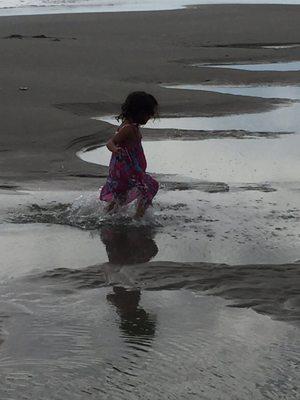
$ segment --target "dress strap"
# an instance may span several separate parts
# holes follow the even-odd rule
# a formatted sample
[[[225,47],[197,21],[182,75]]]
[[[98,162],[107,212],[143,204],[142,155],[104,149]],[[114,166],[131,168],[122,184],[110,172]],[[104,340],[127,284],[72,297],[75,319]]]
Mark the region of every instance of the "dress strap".
[[[137,130],[138,128],[138,124],[136,123],[128,123],[118,128],[117,130],[119,133],[119,131],[127,126],[134,126]]]

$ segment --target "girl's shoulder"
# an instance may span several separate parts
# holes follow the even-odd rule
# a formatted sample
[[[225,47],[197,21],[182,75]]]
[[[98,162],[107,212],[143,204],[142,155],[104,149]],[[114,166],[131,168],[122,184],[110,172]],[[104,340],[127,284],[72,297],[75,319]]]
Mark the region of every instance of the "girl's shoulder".
[[[123,123],[119,126],[117,130],[119,131],[124,129],[129,130],[135,130],[133,131],[139,130],[138,124],[132,123],[125,123],[127,122]]]
[[[117,133],[121,133],[127,136],[132,138],[132,139],[141,137],[141,135],[138,124],[128,123],[124,123],[119,126],[116,132]]]

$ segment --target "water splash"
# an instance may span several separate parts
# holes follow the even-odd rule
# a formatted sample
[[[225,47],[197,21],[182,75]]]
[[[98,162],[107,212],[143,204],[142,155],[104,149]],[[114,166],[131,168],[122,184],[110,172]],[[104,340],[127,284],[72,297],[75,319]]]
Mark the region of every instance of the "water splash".
[[[135,204],[120,208],[116,214],[107,214],[105,210],[105,204],[99,201],[98,195],[95,192],[82,194],[70,203],[57,202],[51,202],[43,204],[33,203],[20,210],[18,209],[11,210],[7,219],[9,222],[18,223],[39,223],[50,224],[67,225],[86,230],[95,230],[104,225],[134,225],[138,226],[145,225],[157,225],[155,214],[152,210],[147,210],[146,214],[142,220],[136,220],[133,218],[135,211]]]

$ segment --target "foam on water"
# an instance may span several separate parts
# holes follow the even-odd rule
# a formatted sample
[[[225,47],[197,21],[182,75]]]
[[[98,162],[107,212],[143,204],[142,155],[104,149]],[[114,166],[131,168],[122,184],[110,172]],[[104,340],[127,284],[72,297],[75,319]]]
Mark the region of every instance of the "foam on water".
[[[0,15],[23,15],[40,14],[63,13],[98,12],[117,12],[140,11],[170,10],[183,8],[191,5],[212,4],[293,4],[300,4],[300,0],[158,0],[115,0],[111,1],[103,0],[2,0],[0,6]]]

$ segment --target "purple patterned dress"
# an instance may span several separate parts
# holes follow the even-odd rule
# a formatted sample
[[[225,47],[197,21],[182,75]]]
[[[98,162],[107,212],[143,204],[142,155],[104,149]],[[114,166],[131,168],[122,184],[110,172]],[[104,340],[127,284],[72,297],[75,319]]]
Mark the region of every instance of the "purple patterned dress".
[[[129,143],[121,143],[120,146],[122,150],[116,154],[112,152],[109,168],[109,175],[105,184],[101,189],[100,194],[100,200],[108,202],[115,201],[120,205],[124,205],[138,199],[138,202],[146,208],[152,204],[152,200],[158,190],[159,185],[157,181],[148,174],[146,172],[147,164],[140,137]],[[137,125],[134,126],[138,129]]]

